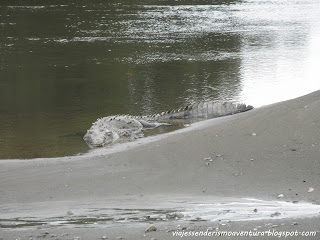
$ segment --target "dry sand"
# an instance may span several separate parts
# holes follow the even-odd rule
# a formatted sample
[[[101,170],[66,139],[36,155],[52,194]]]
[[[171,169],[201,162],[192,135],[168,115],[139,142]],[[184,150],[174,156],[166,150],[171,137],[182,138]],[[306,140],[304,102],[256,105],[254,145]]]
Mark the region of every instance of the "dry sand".
[[[248,221],[235,221],[241,212],[251,208],[252,214],[262,214],[264,207],[253,203],[248,203],[235,209],[228,220],[228,214],[217,212],[215,217],[216,221],[203,221],[199,204],[224,203],[230,199],[237,201],[243,198],[265,199],[276,206],[270,210],[276,212],[278,201],[296,204],[298,210],[301,202],[320,204],[320,90],[306,96],[260,108],[244,113],[197,123],[193,127],[162,136],[157,139],[151,138],[125,145],[128,149],[121,151],[100,150],[83,156],[52,159],[18,160],[0,160],[0,226],[7,225],[11,228],[0,228],[0,239],[73,239],[77,237],[84,239],[102,239],[103,235],[110,239],[121,237],[125,239],[179,239],[167,230],[181,228],[204,231],[208,228],[232,231],[260,229],[265,231],[269,229],[279,231],[317,231],[317,237],[289,237],[285,239],[320,239],[320,216],[317,205],[309,205],[314,213],[313,217],[288,218],[289,212],[279,207],[281,215],[264,219]],[[196,206],[193,219],[186,215],[180,219],[172,220],[165,219],[166,214],[176,211],[182,212],[192,205]],[[143,232],[153,222],[158,231],[147,233]],[[278,239],[278,237],[260,237],[256,239]],[[219,214],[227,219],[219,222]],[[314,192],[308,192],[309,187],[314,187]],[[59,219],[73,224],[62,224]],[[187,239],[197,239],[197,237],[187,237]],[[226,239],[237,239],[240,237],[232,237]],[[137,214],[136,218],[129,216]],[[307,212],[302,209],[299,213]],[[19,224],[26,224],[22,228]],[[257,207],[257,212],[252,211]]]

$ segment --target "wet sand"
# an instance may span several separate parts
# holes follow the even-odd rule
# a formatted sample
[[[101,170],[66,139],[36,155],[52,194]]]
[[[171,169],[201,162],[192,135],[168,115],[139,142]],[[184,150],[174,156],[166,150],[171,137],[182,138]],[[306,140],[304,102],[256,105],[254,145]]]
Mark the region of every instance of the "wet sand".
[[[216,212],[227,217],[223,220],[209,221],[197,216],[202,207],[196,206],[197,211],[191,219],[187,213],[179,219],[167,219],[166,214],[176,212],[186,212],[190,203],[215,203],[230,199],[254,198],[274,202],[280,201],[299,205],[301,203],[320,204],[319,181],[320,157],[320,90],[299,98],[263,107],[232,116],[209,120],[194,124],[189,128],[155,138],[146,138],[133,143],[117,146],[112,150],[102,150],[94,151],[87,155],[52,159],[16,160],[0,160],[0,212],[1,226],[0,239],[27,239],[31,238],[70,239],[77,237],[84,239],[102,239],[103,235],[110,239],[121,237],[125,239],[176,239],[169,230],[180,228],[205,231],[209,226],[213,231],[217,228],[231,231],[261,229],[265,231],[269,229],[279,231],[317,231],[317,237],[294,237],[285,239],[317,239],[320,235],[320,215],[318,211],[318,205],[314,205],[314,216],[307,218],[288,218],[285,210],[279,210],[281,214],[264,220],[235,221],[235,216],[241,212],[241,206],[231,215]],[[264,206],[257,206],[253,203],[248,203],[244,206],[257,214],[264,211]],[[158,231],[145,233],[146,228],[153,222]],[[130,214],[137,214],[136,210],[147,213],[131,220]],[[89,210],[96,212],[90,221],[86,218]],[[57,223],[57,217],[69,224]],[[112,217],[112,211],[121,211]],[[19,226],[19,220],[24,223],[24,226]],[[310,187],[315,189],[308,193]],[[124,208],[130,212],[124,213]]]

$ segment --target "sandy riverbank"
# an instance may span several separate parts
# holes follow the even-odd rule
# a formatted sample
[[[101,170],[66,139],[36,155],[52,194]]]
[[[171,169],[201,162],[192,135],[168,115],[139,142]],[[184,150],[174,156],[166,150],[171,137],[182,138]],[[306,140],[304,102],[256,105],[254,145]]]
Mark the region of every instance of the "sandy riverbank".
[[[252,198],[273,201],[285,201],[296,204],[303,202],[320,204],[320,172],[320,90],[306,96],[253,110],[248,112],[195,124],[192,128],[163,136],[148,143],[145,139],[135,146],[122,151],[92,153],[86,156],[59,159],[13,160],[0,161],[0,220],[12,228],[0,229],[0,239],[29,239],[45,232],[42,238],[61,239],[73,239],[78,236],[84,239],[101,239],[102,235],[114,240],[120,236],[126,239],[178,239],[166,230],[174,229],[179,225],[192,229],[206,230],[207,227],[218,227],[230,231],[255,229],[258,225],[264,230],[270,229],[279,230],[318,231],[320,237],[320,217],[317,212],[313,218],[283,219],[285,211],[281,216],[257,221],[225,221],[225,225],[214,222],[183,218],[178,220],[169,220],[161,219],[161,210],[173,207],[182,209],[192,201],[203,203],[219,201],[219,198]],[[113,219],[102,221],[98,224],[83,224],[86,220],[78,221],[77,227],[55,226],[47,223],[60,216],[62,220],[69,218],[80,219],[81,213],[88,217],[90,206],[103,215],[95,215],[93,222],[99,223],[98,219],[110,213],[107,208],[115,209],[117,205],[122,209],[149,209],[160,210],[158,219],[147,219],[128,222]],[[8,219],[18,218],[30,220],[30,229],[11,227],[19,221],[12,220],[12,225],[8,224]],[[153,222],[158,227],[158,231],[144,234],[144,230]],[[33,216],[42,219],[47,216],[45,225],[37,224],[29,219]],[[308,192],[309,187],[314,187],[314,192]],[[298,237],[293,239],[318,239]],[[245,206],[255,208],[254,203]],[[150,210],[146,215],[155,213]],[[297,221],[297,225],[290,225]],[[163,212],[163,216],[169,212]]]

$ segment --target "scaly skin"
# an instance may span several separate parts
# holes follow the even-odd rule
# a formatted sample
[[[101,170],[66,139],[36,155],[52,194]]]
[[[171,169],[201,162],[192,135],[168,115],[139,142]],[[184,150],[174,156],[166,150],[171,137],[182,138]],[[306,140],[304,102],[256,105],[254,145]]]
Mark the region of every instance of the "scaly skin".
[[[91,147],[102,147],[122,139],[135,139],[143,136],[142,129],[154,128],[163,125],[170,125],[167,123],[174,123],[175,120],[188,119],[207,119],[230,115],[251,110],[253,107],[249,105],[241,104],[236,104],[228,102],[202,102],[184,107],[180,109],[164,112],[160,114],[145,116],[132,116],[128,115],[110,116],[98,119],[87,132],[83,138],[86,143]]]

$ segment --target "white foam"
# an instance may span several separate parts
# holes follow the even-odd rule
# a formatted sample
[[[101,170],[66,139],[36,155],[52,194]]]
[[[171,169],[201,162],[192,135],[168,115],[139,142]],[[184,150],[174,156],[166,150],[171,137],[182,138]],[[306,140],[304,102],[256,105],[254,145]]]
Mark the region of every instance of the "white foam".
[[[204,198],[189,196],[173,196],[170,198],[156,195],[154,196],[146,196],[142,198],[137,198],[131,197],[89,201],[63,201],[41,202],[36,203],[6,204],[0,205],[0,219],[4,227],[27,228],[23,224],[28,223],[28,228],[35,228],[38,224],[58,227],[66,225],[70,227],[89,225],[93,227],[100,222],[104,226],[126,222],[145,222],[149,220],[145,216],[150,216],[158,221],[168,221],[166,215],[169,213],[180,212],[184,216],[176,220],[184,222],[193,221],[227,222],[230,221],[244,221],[267,220],[271,221],[277,219],[292,219],[312,217],[319,217],[320,213],[320,205],[317,205],[305,202],[295,203],[280,201],[268,201],[259,199],[247,198],[208,197]],[[69,210],[73,213],[68,214]]]

